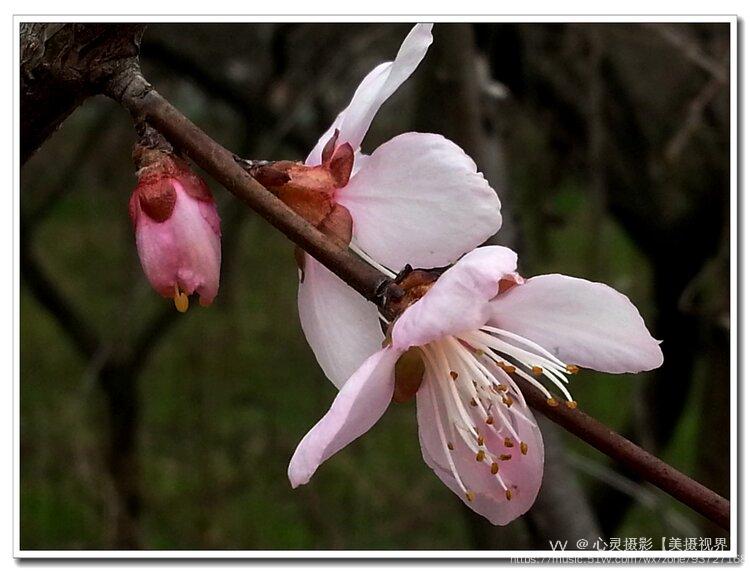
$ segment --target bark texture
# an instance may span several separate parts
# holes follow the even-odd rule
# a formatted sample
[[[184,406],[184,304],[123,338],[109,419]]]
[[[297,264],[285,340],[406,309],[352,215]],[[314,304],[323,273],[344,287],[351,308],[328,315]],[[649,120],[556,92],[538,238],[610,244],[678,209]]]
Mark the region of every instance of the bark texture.
[[[21,166],[25,163],[46,140],[85,99],[100,92],[107,81],[137,57],[145,25],[131,24],[22,23],[20,30],[20,90]]]

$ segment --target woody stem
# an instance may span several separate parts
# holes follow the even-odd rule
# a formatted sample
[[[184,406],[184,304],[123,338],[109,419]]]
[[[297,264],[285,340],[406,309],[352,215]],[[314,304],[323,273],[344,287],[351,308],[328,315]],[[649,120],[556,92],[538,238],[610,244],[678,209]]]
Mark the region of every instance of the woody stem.
[[[147,83],[135,64],[111,80],[107,90],[109,95],[130,111],[136,121],[145,121],[158,130],[176,147],[185,153],[223,186],[320,262],[368,300],[382,306],[388,295],[398,298],[400,289],[392,280],[345,248],[339,246],[292,210],[249,175],[237,162],[234,155],[215,141],[176,109]],[[517,377],[516,382],[531,405],[551,420],[715,523],[728,530],[730,526],[730,506],[729,501],[690,478],[583,412],[549,404],[543,394],[529,383]]]

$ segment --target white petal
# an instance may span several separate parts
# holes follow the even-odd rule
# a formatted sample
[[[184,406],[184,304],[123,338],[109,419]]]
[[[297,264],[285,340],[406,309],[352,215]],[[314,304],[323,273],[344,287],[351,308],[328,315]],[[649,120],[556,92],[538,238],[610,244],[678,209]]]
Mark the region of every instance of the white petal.
[[[381,64],[371,71],[360,84],[347,108],[339,114],[331,127],[325,132],[309,155],[306,161],[308,165],[320,164],[322,150],[336,129],[340,130],[338,144],[349,143],[355,151],[359,148],[375,115],[380,107],[415,70],[425,55],[432,41],[432,24],[417,24],[412,29],[403,42],[394,61]]]
[[[301,441],[293,456],[288,469],[288,476],[293,487],[307,483],[313,474],[322,463],[371,428],[384,413],[392,398],[394,386],[394,365],[400,354],[389,347],[379,351],[367,359],[342,387],[329,410]]]
[[[420,346],[447,335],[456,335],[482,327],[488,322],[492,308],[489,302],[497,295],[500,279],[515,272],[517,258],[516,253],[505,247],[493,245],[475,249],[463,257],[453,266],[445,271],[422,298],[408,307],[396,321],[392,331],[393,346],[404,350],[412,346]]]
[[[544,275],[529,279],[523,284],[512,288],[491,302],[492,314],[491,324],[524,337],[544,347],[566,363],[610,373],[639,372],[659,367],[664,359],[658,342],[650,334],[637,309],[626,296],[606,285],[563,275]]]
[[[447,486],[470,508],[496,525],[504,525],[528,511],[533,504],[541,486],[544,462],[544,448],[541,434],[537,426],[517,418],[517,413],[533,421],[534,417],[530,410],[517,401],[503,413],[512,420],[518,432],[520,440],[526,444],[526,454],[521,453],[518,443],[509,449],[503,442],[509,433],[484,424],[483,420],[476,420],[476,426],[481,428],[486,440],[484,448],[494,461],[500,453],[511,454],[511,458],[500,462],[500,473],[505,485],[512,490],[512,498],[508,500],[503,486],[490,472],[486,464],[477,462],[474,451],[466,447],[460,439],[455,439],[451,453],[441,442],[439,424],[446,428],[451,428],[451,421],[446,418],[440,422],[435,415],[436,408],[439,416],[445,416],[446,411],[440,399],[435,380],[426,379],[417,393],[417,411],[420,445],[424,461]],[[466,488],[475,494],[475,500],[469,501],[451,470],[451,461]],[[491,439],[498,443],[494,448]]]
[[[305,255],[304,281],[299,286],[298,305],[301,325],[307,339],[321,367],[328,378],[339,388],[366,359],[380,349],[384,337],[380,328],[377,307],[366,300],[311,256]]]
[[[482,243],[498,231],[502,223],[500,201],[471,158],[452,142],[437,134],[407,133],[396,137],[381,146],[364,162],[346,187],[336,192],[335,199],[349,210],[354,222],[353,232],[355,242],[374,259],[392,269],[399,270],[408,263],[415,267],[436,267],[450,264],[463,254]]]

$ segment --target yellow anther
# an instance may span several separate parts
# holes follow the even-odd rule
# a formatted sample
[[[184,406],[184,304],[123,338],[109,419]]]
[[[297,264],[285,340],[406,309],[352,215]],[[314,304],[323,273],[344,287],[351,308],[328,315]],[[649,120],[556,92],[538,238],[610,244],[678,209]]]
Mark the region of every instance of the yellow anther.
[[[578,366],[571,364],[567,365],[566,366],[566,371],[570,374],[578,374],[580,370]]]
[[[523,455],[526,455],[528,451],[528,445],[524,442],[520,442],[520,450]]]
[[[504,440],[504,446],[510,448],[514,446],[514,442],[508,437],[507,436]]]
[[[455,381],[458,377],[458,373],[454,371],[450,371],[450,374],[451,378]]]
[[[484,356],[485,352],[481,349],[474,349],[474,354],[479,357],[480,357]]]
[[[478,450],[476,456],[476,461],[480,462],[484,461],[485,457],[485,451],[483,450]]]
[[[512,499],[513,495],[511,490],[509,488],[505,493],[506,498],[509,502]]]
[[[175,293],[173,297],[175,307],[179,312],[184,313],[188,310],[189,305],[189,301],[188,297],[186,293],[180,291],[178,286],[175,284]]]
[[[577,407],[577,402],[575,401],[568,401],[567,400],[566,405],[569,409],[576,409]]]
[[[490,415],[485,419],[486,424],[491,425],[493,424],[494,420],[493,416],[491,415]]]
[[[547,399],[547,404],[552,407],[556,407],[558,405],[558,401],[555,398],[551,397]]]
[[[498,387],[501,392],[506,392],[510,389],[509,388],[508,386],[504,384],[500,384]]]
[[[499,466],[497,462],[492,462],[490,470],[491,474],[497,474],[499,470]]]
[[[475,493],[472,491],[470,490],[465,492],[466,497],[469,502],[473,502],[475,499]]]
[[[474,398],[473,397],[470,401],[470,405],[473,407],[476,407],[478,404]]]
[[[502,461],[507,461],[511,459],[513,455],[509,454],[501,454],[498,458]]]
[[[537,366],[533,366],[532,368],[532,372],[533,376],[538,377],[542,375],[543,371],[543,370],[541,367]]]
[[[508,364],[504,362],[497,362],[498,366],[507,373],[511,374],[515,373],[516,369],[514,365]]]
[[[454,446],[451,441],[447,443],[447,448],[452,451],[454,450]]]
[[[513,403],[513,399],[509,396],[505,396],[502,398],[502,402],[507,406],[510,407]]]
[[[479,446],[483,446],[484,444],[484,438],[482,435],[478,435],[477,438],[477,442]]]

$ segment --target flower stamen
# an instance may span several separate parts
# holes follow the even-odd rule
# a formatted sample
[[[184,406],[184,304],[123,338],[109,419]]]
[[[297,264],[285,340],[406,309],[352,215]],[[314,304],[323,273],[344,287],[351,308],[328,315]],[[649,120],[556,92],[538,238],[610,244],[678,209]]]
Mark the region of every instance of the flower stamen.
[[[427,387],[437,418],[439,411],[436,400],[442,401],[446,417],[438,420],[441,443],[445,440],[442,420],[449,420],[451,434],[459,439],[459,443],[447,442],[449,447],[444,446],[444,452],[449,461],[450,469],[468,500],[471,484],[459,480],[454,470],[458,471],[460,460],[466,460],[470,454],[472,461],[485,464],[503,490],[507,490],[507,486],[497,470],[493,471],[497,463],[491,447],[488,448],[487,436],[479,433],[479,423],[484,422],[491,426],[491,434],[500,431],[511,434],[519,440],[515,424],[500,412],[500,420],[489,411],[498,412],[499,397],[490,390],[497,385],[495,377],[481,366],[480,360],[490,360],[463,345],[454,337],[448,337],[437,342],[420,347],[425,359]],[[467,411],[465,404],[472,404],[476,410]],[[499,424],[497,428],[488,422]]]
[[[189,306],[189,300],[187,295],[185,292],[181,292],[178,286],[175,283],[174,290],[174,294],[173,298],[175,307],[178,312],[184,313],[188,310]]]
[[[446,456],[453,476],[459,486],[466,495],[469,501],[473,501],[473,492],[468,491],[460,477],[453,460],[451,452],[453,448],[451,443],[447,441],[438,408],[437,401],[433,393],[432,388],[427,387],[427,392],[429,393],[438,430],[440,443],[444,445],[444,452]]]
[[[479,377],[481,391],[485,394],[490,406],[485,411],[482,404],[482,414],[489,417],[489,409],[496,403],[497,397],[491,394],[489,388],[496,387],[495,379],[489,371],[483,366],[481,362],[475,359],[473,354],[466,350],[465,346],[455,339],[449,339],[453,343],[452,346],[456,351],[461,362],[461,366],[467,368],[471,371],[470,376],[475,374]],[[518,439],[516,432],[501,409],[496,408],[497,413],[500,415],[503,425],[508,428],[513,435]],[[519,414],[525,421],[533,425],[527,418]],[[506,397],[502,396],[503,401]]]
[[[549,401],[552,397],[550,393],[535,378],[543,376],[554,384],[562,393],[568,402],[574,402],[565,385],[568,384],[567,375],[576,369],[565,364],[541,346],[518,335],[490,326],[485,326],[480,329],[462,337],[465,342],[473,347],[480,348],[505,371],[510,370],[502,365],[510,364],[502,355],[512,358],[531,372],[532,376],[523,370],[516,368],[515,373],[528,381],[545,394]],[[510,343],[508,339],[518,344]]]

